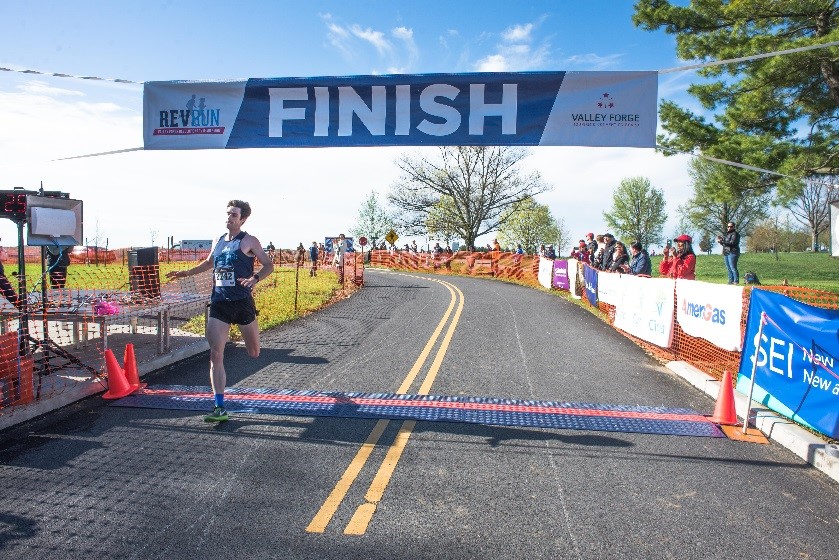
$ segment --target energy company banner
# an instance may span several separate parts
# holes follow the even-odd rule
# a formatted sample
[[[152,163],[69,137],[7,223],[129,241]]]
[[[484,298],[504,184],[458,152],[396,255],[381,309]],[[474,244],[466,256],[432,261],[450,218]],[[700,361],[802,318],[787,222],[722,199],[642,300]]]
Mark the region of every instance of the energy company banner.
[[[738,351],[742,350],[740,323],[743,306],[743,287],[707,283],[699,281],[678,279],[676,283],[676,314],[677,320],[684,332],[690,336],[702,338],[722,349],[730,351]]]
[[[620,289],[617,294],[620,298],[615,305],[615,315],[614,326],[642,339],[664,348],[670,347],[674,330],[673,309],[675,280],[666,278],[641,278],[630,275],[620,275],[619,280]],[[600,280],[602,284],[604,276],[618,276],[618,275],[600,274]]]
[[[531,72],[252,79],[224,82],[174,81],[144,83],[144,149],[197,149],[220,148],[476,145],[654,147],[657,118],[657,96],[658,74],[654,72]]]
[[[839,311],[817,308],[765,290],[753,289],[751,294],[744,346],[741,358],[737,389],[748,394],[756,348],[757,352],[754,398],[779,413],[796,420],[832,438],[839,438],[839,335]],[[758,342],[757,335],[762,311],[769,317]]]

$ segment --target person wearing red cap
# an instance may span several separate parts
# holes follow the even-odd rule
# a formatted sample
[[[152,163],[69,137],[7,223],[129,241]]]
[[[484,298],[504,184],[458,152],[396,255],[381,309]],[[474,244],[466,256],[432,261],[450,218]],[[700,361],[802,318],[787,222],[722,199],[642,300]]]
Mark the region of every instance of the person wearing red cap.
[[[695,275],[696,257],[692,248],[692,239],[689,235],[683,234],[676,238],[676,249],[665,247],[663,252],[664,257],[660,264],[659,268],[661,276],[667,276],[676,279],[686,279],[695,280]]]

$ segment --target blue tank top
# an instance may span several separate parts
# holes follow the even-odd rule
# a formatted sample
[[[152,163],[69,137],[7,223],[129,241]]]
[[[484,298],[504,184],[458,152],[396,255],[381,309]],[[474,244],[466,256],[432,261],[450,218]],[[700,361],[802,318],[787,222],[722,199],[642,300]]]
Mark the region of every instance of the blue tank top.
[[[240,285],[239,280],[253,276],[254,268],[254,258],[246,255],[240,248],[240,242],[248,234],[242,231],[230,241],[226,240],[227,234],[222,235],[216,244],[213,252],[214,264],[214,289],[210,300],[214,302],[242,300],[251,296],[251,289]]]

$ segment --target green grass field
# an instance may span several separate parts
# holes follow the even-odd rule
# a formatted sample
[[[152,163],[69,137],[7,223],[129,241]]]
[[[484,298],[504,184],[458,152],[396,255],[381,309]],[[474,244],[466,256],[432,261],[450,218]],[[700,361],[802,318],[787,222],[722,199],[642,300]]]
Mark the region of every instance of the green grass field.
[[[763,285],[781,285],[785,279],[791,285],[839,293],[839,258],[834,258],[826,253],[779,253],[777,259],[774,254],[758,253],[745,253],[740,256],[738,268],[742,285],[744,274],[748,271],[754,271]],[[728,276],[722,255],[697,255],[696,276],[698,280],[715,283],[728,283]],[[658,275],[658,268],[661,256],[652,257],[654,277]]]

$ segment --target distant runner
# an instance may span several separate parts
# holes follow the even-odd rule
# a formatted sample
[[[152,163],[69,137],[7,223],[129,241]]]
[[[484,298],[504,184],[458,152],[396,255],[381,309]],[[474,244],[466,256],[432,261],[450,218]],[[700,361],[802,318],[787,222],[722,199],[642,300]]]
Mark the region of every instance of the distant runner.
[[[251,291],[260,279],[268,277],[273,271],[273,264],[257,238],[240,229],[251,214],[250,204],[240,200],[231,200],[227,206],[227,232],[216,241],[206,260],[190,270],[168,272],[167,278],[183,278],[213,269],[214,283],[206,332],[206,337],[210,346],[210,378],[214,394],[214,407],[212,412],[203,418],[208,422],[219,422],[228,420],[228,414],[224,406],[224,395],[226,383],[226,373],[224,367],[224,352],[231,325],[239,325],[249,356],[257,358],[260,352],[259,327],[256,318],[257,312]],[[254,258],[263,265],[259,273],[254,273]]]

